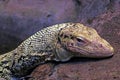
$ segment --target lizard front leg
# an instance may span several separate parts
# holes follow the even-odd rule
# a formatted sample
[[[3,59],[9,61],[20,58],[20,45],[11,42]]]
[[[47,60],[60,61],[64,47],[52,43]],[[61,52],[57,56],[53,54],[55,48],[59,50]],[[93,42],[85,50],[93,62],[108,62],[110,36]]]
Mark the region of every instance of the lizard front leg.
[[[18,60],[14,62],[11,68],[11,71],[13,75],[19,77],[29,75],[27,74],[31,72],[30,71],[40,64],[44,63],[49,60],[50,56],[47,52],[43,52],[41,53],[33,53],[32,55],[28,54],[29,55],[20,56]]]
[[[7,67],[7,62],[3,62],[5,63],[0,63],[0,80],[11,80],[11,72],[8,66]]]
[[[0,80],[5,80],[3,79],[7,80],[11,80],[11,74],[12,74],[10,70],[10,68],[12,64],[12,60],[13,58],[12,57],[14,56],[11,56],[11,53],[5,53],[7,54],[0,55]]]

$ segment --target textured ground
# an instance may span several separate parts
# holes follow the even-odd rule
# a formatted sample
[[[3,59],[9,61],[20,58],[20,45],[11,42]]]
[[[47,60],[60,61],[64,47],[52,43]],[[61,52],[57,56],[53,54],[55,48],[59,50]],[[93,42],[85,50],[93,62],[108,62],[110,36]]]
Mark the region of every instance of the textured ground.
[[[113,57],[106,59],[99,60],[91,59],[79,58],[75,58],[65,63],[61,63],[49,62],[43,65],[38,66],[31,74],[36,80],[120,80],[120,0],[68,0],[59,0],[61,1],[55,0],[5,0],[1,0],[0,3],[0,53],[3,53],[8,51],[14,48],[23,40],[37,31],[43,28],[44,27],[58,23],[69,22],[79,22],[91,27],[93,27],[98,31],[100,35],[106,39],[107,41],[111,43],[115,50],[115,54]]]

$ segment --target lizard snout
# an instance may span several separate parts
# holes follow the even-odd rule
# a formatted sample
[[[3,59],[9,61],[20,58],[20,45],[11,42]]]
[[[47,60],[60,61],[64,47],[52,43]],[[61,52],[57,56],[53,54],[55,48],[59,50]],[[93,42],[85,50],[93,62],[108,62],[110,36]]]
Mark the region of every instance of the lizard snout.
[[[114,50],[112,46],[105,40],[103,38],[103,43],[101,45],[103,50],[102,50],[105,55],[109,57],[109,56],[113,56],[114,54]]]
[[[95,49],[98,56],[103,57],[109,57],[114,55],[114,49],[113,48],[106,40],[102,39],[101,41],[100,39],[100,43],[98,40],[94,47],[94,49]]]

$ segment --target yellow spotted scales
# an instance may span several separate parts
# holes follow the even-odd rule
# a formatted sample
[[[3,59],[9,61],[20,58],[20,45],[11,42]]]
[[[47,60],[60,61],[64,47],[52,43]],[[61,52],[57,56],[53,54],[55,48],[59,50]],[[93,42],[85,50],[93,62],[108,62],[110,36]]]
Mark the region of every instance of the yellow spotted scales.
[[[40,64],[44,63],[47,61],[67,61],[73,57],[82,57],[99,58],[108,57],[113,55],[113,51],[114,51],[111,45],[105,40],[99,36],[95,29],[85,26],[79,23],[65,23],[61,24],[57,24],[43,29],[37,32],[33,35],[20,44],[16,49],[12,51],[2,55],[0,55],[0,78],[2,78],[6,80],[11,80],[11,76],[17,76],[19,77],[27,75],[27,74],[30,70],[34,68]]]

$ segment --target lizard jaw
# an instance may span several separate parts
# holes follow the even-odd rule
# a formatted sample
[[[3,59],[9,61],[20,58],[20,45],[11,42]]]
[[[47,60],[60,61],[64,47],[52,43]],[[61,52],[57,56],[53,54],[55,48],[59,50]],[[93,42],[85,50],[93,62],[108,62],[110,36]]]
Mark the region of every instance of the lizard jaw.
[[[78,57],[78,56],[81,57],[95,58],[104,58],[113,56],[113,51],[99,52],[95,52],[87,51],[83,49],[77,47],[69,46],[68,45],[68,49],[73,52],[73,56],[74,55]]]

